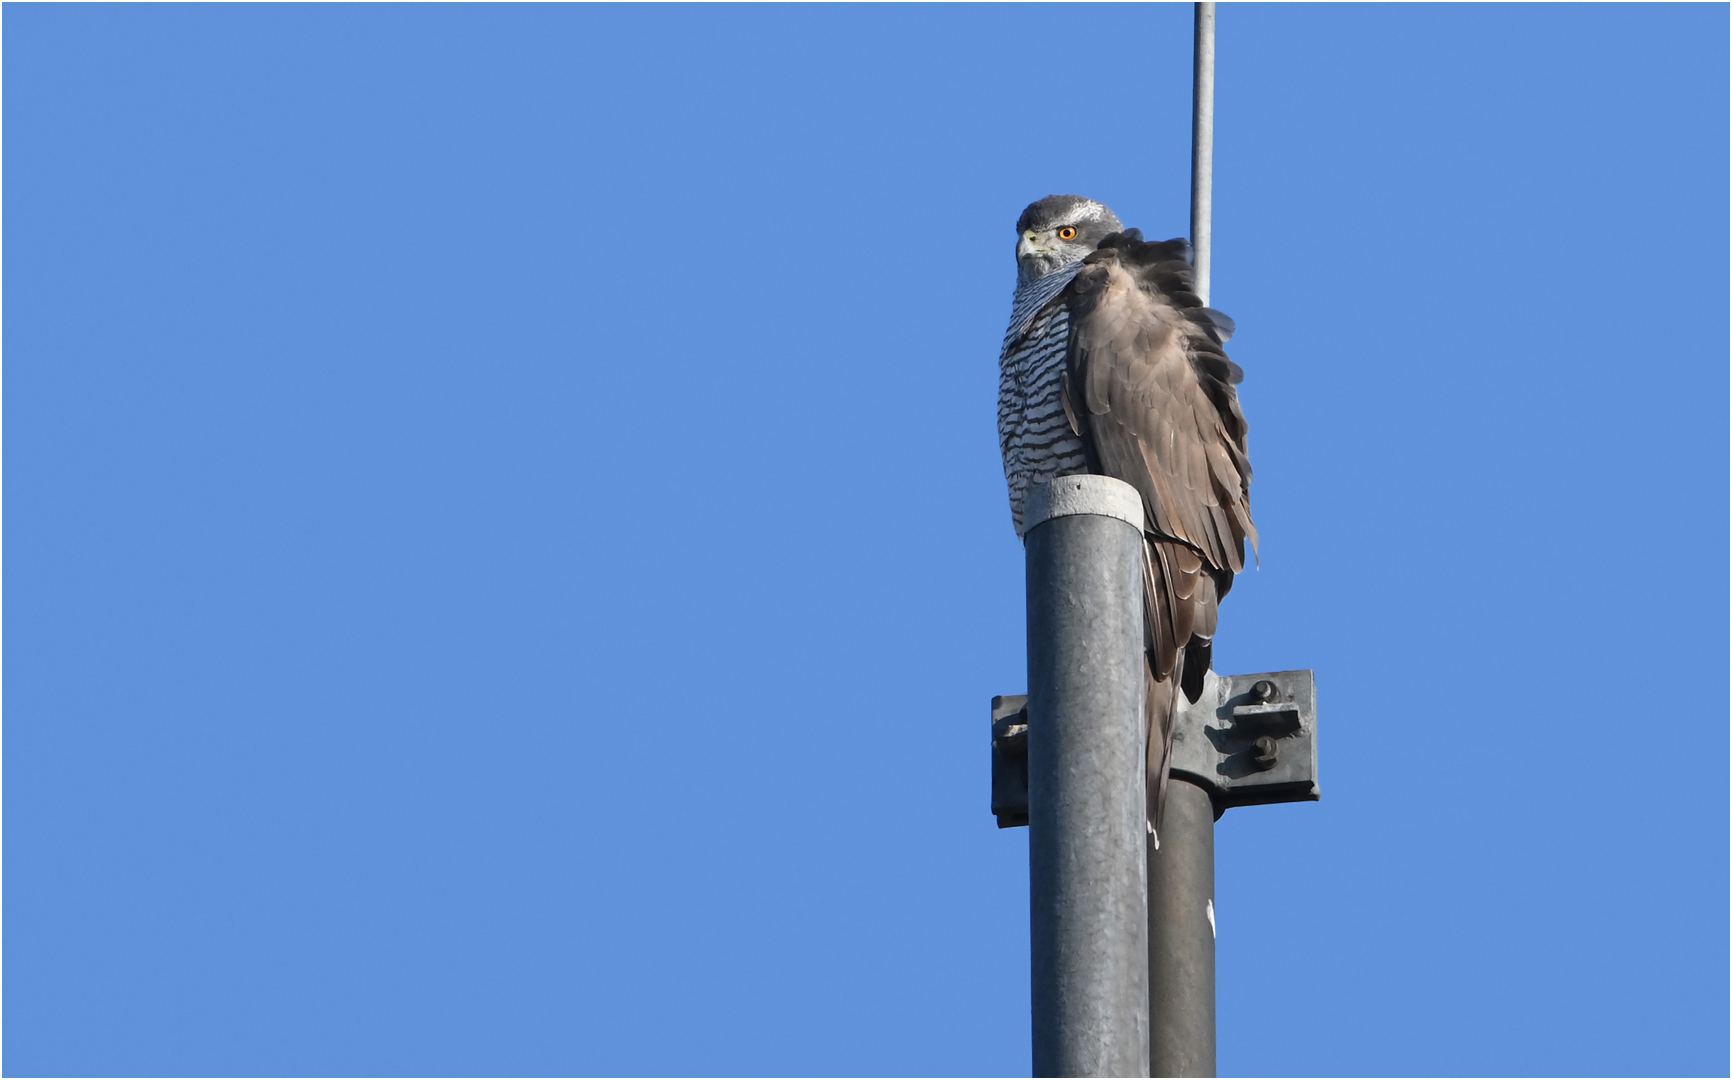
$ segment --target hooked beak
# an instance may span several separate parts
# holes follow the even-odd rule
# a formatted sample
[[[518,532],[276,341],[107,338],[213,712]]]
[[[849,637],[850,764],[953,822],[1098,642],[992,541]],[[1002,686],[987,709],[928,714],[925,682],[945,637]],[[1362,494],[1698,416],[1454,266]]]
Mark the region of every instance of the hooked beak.
[[[1016,252],[1018,260],[1032,256],[1048,255],[1052,253],[1052,249],[1038,242],[1038,234],[1031,230],[1024,233],[1019,241]]]

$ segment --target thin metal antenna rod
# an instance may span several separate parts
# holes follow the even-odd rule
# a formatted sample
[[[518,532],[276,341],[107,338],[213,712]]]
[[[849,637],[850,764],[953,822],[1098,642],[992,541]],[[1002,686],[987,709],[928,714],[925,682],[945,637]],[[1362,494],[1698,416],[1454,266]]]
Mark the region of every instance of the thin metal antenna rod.
[[[1192,155],[1191,237],[1198,295],[1205,305],[1209,303],[1211,282],[1212,198],[1216,5],[1212,2],[1197,2],[1195,9]]]
[[[1212,1077],[1216,1075],[1214,888],[1214,807],[1211,792],[1176,773],[1170,778],[1159,845],[1152,840],[1147,846],[1150,1076],[1161,1077]],[[1215,33],[1215,3],[1198,2],[1195,9],[1191,238],[1198,295],[1206,305],[1210,297]]]

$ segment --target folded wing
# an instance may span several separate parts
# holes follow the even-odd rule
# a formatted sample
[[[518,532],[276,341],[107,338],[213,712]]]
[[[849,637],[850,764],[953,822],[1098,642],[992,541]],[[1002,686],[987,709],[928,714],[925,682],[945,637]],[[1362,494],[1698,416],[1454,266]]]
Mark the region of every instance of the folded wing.
[[[1164,781],[1170,746],[1175,682],[1194,699],[1207,666],[1218,603],[1245,562],[1245,542],[1257,543],[1249,505],[1250,470],[1245,423],[1235,388],[1243,374],[1221,348],[1232,329],[1231,319],[1203,306],[1196,294],[1185,240],[1146,243],[1135,229],[1109,236],[1086,261],[1065,294],[1071,321],[1065,380],[1065,407],[1074,430],[1084,439],[1093,469],[1132,484],[1142,495],[1147,515],[1146,611],[1150,654],[1150,775]]]

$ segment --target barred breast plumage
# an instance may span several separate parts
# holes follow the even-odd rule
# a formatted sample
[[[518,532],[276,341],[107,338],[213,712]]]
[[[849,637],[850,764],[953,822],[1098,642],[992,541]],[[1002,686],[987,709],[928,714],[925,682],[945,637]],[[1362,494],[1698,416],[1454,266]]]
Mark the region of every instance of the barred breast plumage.
[[[1031,486],[1058,476],[1089,472],[1083,440],[1070,427],[1064,408],[1062,390],[1069,334],[1069,314],[1060,295],[1082,264],[1078,262],[1023,285],[1015,295],[1010,326],[1001,351],[998,426],[1015,530],[1022,536],[1024,500]]]

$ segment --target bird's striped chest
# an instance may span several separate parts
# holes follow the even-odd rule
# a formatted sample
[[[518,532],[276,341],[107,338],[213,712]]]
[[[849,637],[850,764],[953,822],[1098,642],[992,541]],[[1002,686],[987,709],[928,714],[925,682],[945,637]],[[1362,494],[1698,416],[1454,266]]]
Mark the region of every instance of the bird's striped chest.
[[[1053,392],[1061,383],[1068,343],[1069,315],[1064,305],[1055,303],[1034,318],[1027,332],[1007,353],[1004,360],[1026,398]]]
[[[1069,314],[1063,302],[1054,302],[1041,309],[1027,325],[1025,332],[1009,341],[1001,355],[999,430],[1014,522],[1019,535],[1022,529],[1023,505],[1029,487],[1053,477],[1088,471],[1083,442],[1072,430],[1065,412],[1062,392],[1069,333]]]

